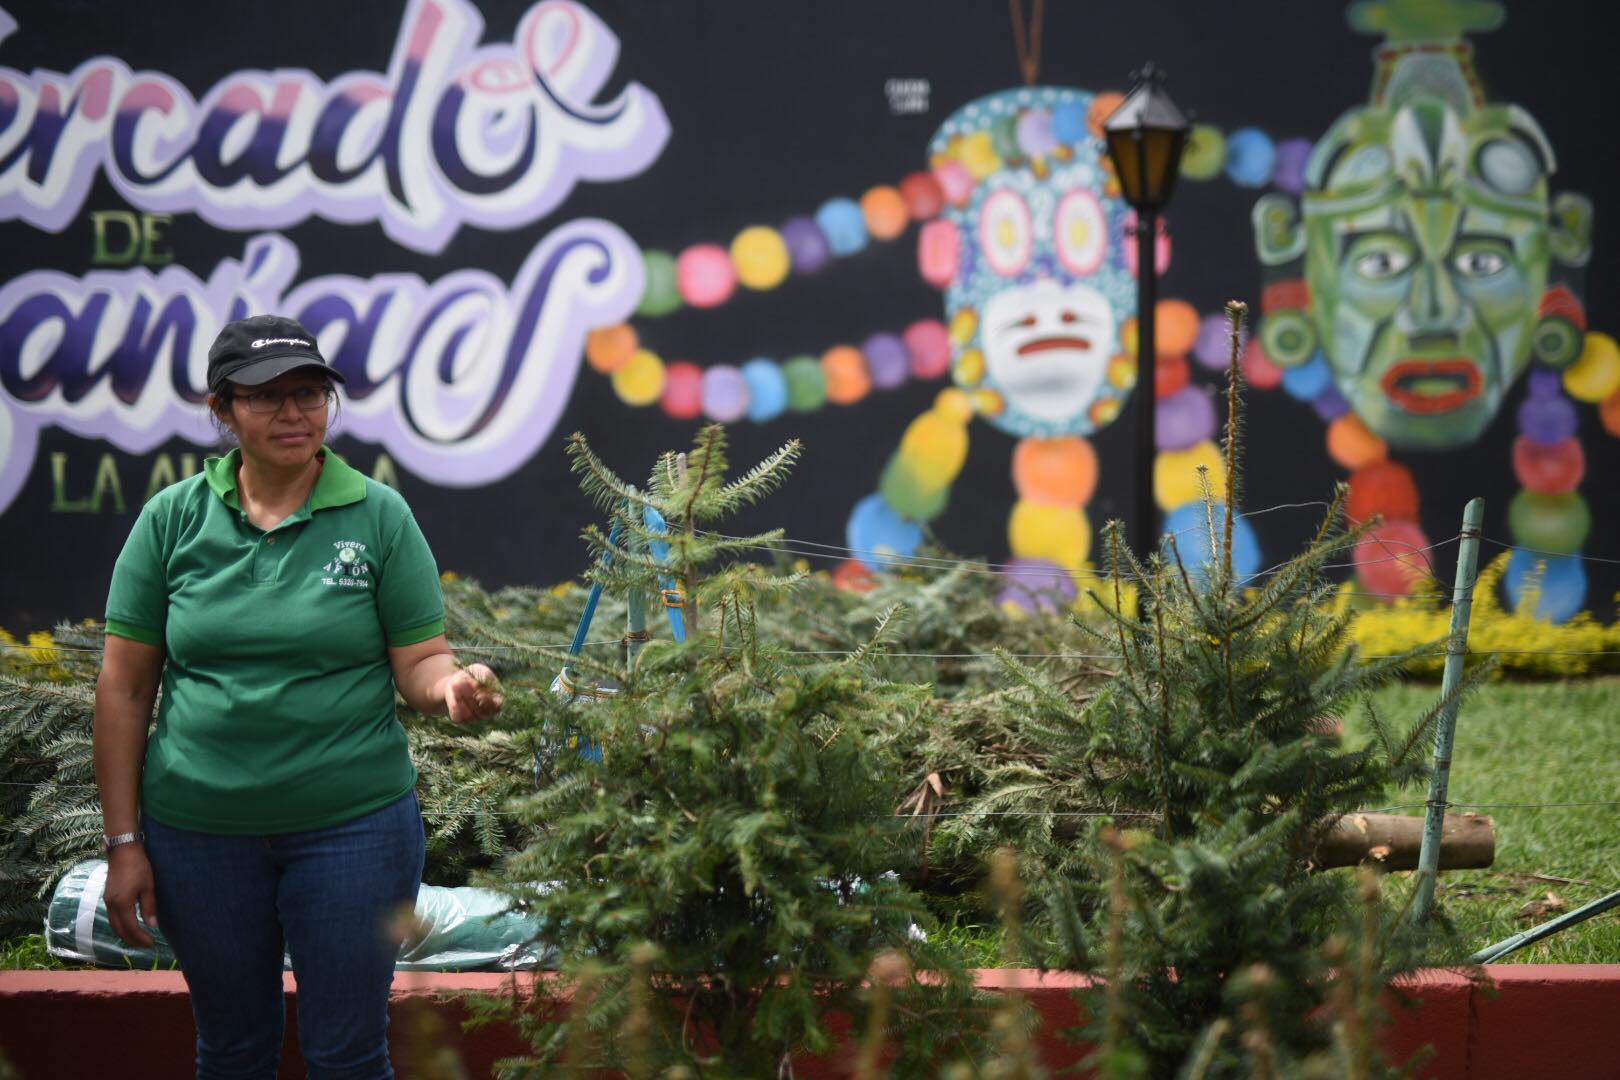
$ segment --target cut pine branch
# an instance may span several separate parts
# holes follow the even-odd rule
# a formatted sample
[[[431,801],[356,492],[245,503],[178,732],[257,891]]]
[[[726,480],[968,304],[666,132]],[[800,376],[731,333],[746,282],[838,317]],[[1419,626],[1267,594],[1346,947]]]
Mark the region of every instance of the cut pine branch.
[[[1324,869],[1370,863],[1391,871],[1415,870],[1417,866],[1424,824],[1422,818],[1376,813],[1357,813],[1344,816],[1323,839],[1316,851],[1315,863]],[[1494,861],[1496,838],[1494,818],[1476,814],[1452,814],[1447,816],[1441,842],[1440,870],[1477,869],[1490,867]]]

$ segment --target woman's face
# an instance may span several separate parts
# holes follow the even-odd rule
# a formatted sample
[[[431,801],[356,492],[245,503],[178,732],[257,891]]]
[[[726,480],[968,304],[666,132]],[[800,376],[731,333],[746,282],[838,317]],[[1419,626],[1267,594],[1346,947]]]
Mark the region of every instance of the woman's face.
[[[292,371],[258,387],[233,385],[231,403],[218,414],[238,440],[244,457],[262,465],[285,468],[307,465],[321,448],[327,431],[330,405],[327,380],[316,371]],[[319,399],[319,404],[311,409],[300,408],[300,396],[309,399]]]

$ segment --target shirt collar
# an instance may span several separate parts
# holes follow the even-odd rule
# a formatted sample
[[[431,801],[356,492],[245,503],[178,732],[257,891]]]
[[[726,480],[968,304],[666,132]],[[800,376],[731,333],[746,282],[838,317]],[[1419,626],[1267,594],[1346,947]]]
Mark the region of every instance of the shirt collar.
[[[311,513],[324,509],[352,504],[363,500],[367,493],[365,477],[328,447],[322,447],[324,463],[309,497],[308,508]],[[231,508],[241,510],[237,481],[237,471],[240,461],[240,448],[234,448],[224,456],[205,459],[203,471],[209,488]]]

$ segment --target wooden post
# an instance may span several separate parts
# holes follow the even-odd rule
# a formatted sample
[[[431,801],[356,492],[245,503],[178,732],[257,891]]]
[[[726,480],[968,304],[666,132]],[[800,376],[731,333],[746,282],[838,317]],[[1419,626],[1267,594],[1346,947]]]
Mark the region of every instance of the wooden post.
[[[1414,916],[1419,921],[1425,921],[1431,909],[1437,878],[1449,783],[1449,776],[1459,702],[1450,701],[1439,718],[1432,775],[1419,862]],[[1473,590],[1477,580],[1477,564],[1484,509],[1483,498],[1469,500],[1464,511],[1458,560],[1455,574],[1452,615],[1441,692],[1443,701],[1455,692],[1462,679],[1467,649]]]

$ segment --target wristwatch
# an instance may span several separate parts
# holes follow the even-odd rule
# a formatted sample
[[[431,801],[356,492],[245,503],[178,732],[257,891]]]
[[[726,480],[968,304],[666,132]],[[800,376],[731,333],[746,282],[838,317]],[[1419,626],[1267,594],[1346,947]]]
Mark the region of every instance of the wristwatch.
[[[127,832],[111,836],[103,836],[101,842],[102,851],[106,852],[115,847],[131,843],[144,842],[144,832],[137,831],[135,832]]]

